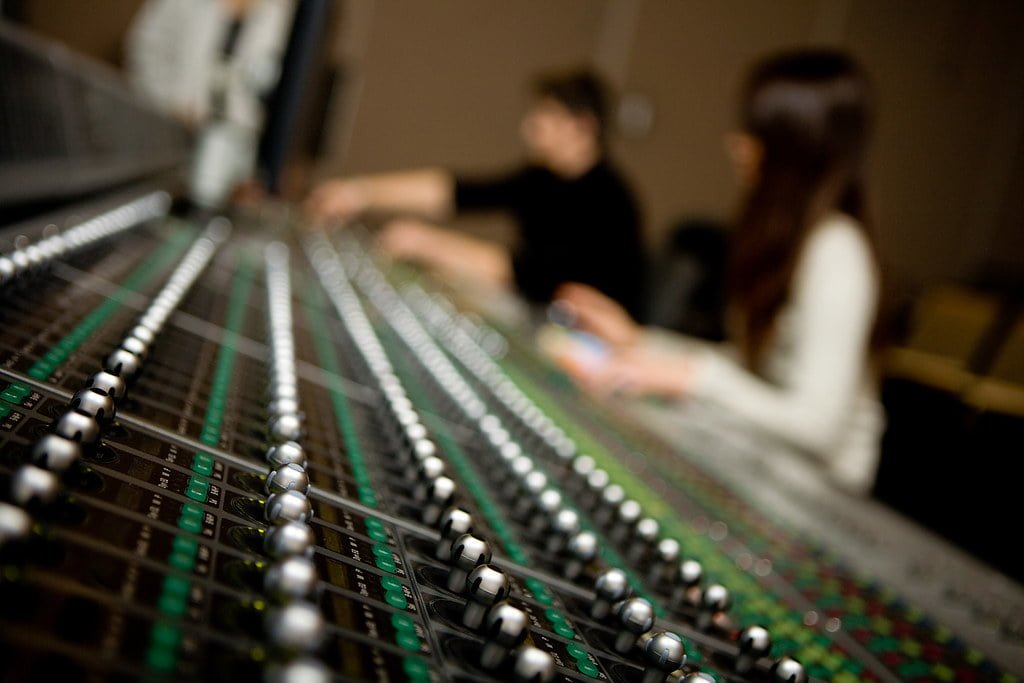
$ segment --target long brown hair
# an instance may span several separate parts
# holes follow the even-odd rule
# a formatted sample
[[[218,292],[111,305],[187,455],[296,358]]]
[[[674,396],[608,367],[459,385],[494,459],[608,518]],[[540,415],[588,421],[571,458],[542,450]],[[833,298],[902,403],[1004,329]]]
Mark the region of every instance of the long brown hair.
[[[864,173],[872,120],[869,87],[865,75],[849,56],[832,50],[804,50],[775,56],[757,65],[747,80],[742,99],[742,127],[762,145],[758,177],[742,205],[732,242],[728,286],[729,301],[739,328],[739,345],[748,367],[756,370],[774,329],[775,318],[787,300],[798,259],[810,229],[830,211],[840,211],[854,218],[865,231],[874,250],[873,221],[869,211]]]

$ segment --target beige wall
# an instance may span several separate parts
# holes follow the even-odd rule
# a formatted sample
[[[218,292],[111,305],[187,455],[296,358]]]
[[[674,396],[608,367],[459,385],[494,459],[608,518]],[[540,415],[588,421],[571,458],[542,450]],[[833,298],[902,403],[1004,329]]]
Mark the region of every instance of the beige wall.
[[[875,162],[883,246],[896,283],[908,287],[943,279],[967,279],[990,260],[1019,273],[1024,269],[1024,46],[1024,3],[1008,0],[764,0],[577,0],[567,1],[441,0],[423,4],[406,0],[352,0],[346,4],[344,44],[337,48],[352,76],[336,105],[330,155],[320,173],[361,172],[435,163],[462,169],[491,168],[514,162],[520,152],[515,133],[529,75],[540,68],[584,61],[599,65],[619,89],[653,105],[654,125],[644,136],[619,138],[612,149],[645,201],[649,242],[654,249],[671,221],[694,212],[728,217],[737,193],[720,142],[734,119],[734,100],[743,71],[757,56],[778,48],[815,42],[843,45],[863,60],[876,80],[880,113]]]
[[[516,128],[527,99],[527,79],[539,69],[576,63],[597,64],[619,90],[652,105],[654,125],[644,135],[619,136],[612,149],[644,201],[649,245],[655,248],[674,219],[694,213],[728,217],[737,194],[720,142],[734,120],[735,95],[744,69],[762,53],[797,44],[828,43],[845,46],[864,62],[876,81],[880,113],[874,166],[884,253],[897,286],[907,290],[939,280],[967,280],[983,269],[1024,277],[1024,11],[1021,0],[436,0],[342,0],[342,32],[334,53],[347,75],[333,102],[326,155],[317,175],[374,171],[436,163],[463,170],[496,168],[514,163],[521,153]],[[28,23],[91,54],[117,62],[120,38],[140,0],[105,0],[99,5],[71,0],[25,0]],[[486,226],[485,234],[508,235],[508,226]]]

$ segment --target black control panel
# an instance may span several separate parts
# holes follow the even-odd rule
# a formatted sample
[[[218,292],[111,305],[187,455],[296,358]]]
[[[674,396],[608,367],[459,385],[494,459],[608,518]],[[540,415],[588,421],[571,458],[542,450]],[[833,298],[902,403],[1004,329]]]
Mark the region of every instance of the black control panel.
[[[525,337],[464,314],[439,289],[376,263],[352,235],[305,234],[271,219],[195,219],[169,215],[169,196],[150,191],[10,243],[0,255],[0,655],[4,681],[96,680],[441,681],[610,681],[625,683],[676,681],[1015,681],[1018,674],[883,584],[857,574],[828,551],[778,522],[638,424],[592,405],[533,351]]]

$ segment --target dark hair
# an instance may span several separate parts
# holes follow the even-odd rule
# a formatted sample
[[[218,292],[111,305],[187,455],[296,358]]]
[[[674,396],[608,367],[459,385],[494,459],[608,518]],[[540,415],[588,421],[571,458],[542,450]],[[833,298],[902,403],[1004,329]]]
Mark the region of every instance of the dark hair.
[[[565,71],[546,73],[538,77],[534,84],[534,94],[539,98],[549,97],[563,105],[575,115],[592,115],[597,124],[597,137],[600,144],[605,142],[609,104],[609,91],[604,82],[594,73],[587,69],[581,68]]]
[[[872,122],[870,90],[866,76],[849,56],[832,50],[822,49],[785,53],[762,62],[750,73],[742,97],[742,127],[762,144],[762,154],[758,177],[743,203],[733,238],[729,276],[729,299],[740,326],[739,346],[749,367],[756,368],[774,328],[775,318],[787,299],[799,256],[810,229],[829,212],[838,210],[854,218],[864,230],[873,251],[872,225],[865,184],[865,163]]]

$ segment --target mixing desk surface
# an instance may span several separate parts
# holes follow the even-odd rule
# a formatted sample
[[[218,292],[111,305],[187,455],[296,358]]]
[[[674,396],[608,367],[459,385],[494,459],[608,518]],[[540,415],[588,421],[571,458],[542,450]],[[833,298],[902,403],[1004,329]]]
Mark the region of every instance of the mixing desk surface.
[[[852,562],[764,500],[753,498],[638,422],[590,404],[517,333],[463,314],[439,288],[378,265],[351,235],[326,236],[289,230],[283,216],[199,219],[170,216],[167,194],[142,191],[82,209],[55,228],[28,223],[6,234],[0,253],[0,666],[5,681],[101,680],[448,681],[837,681],[1016,681],[1024,670],[1019,586],[979,569],[976,580],[1006,587],[987,619],[989,631],[962,629],[897,585]]]

